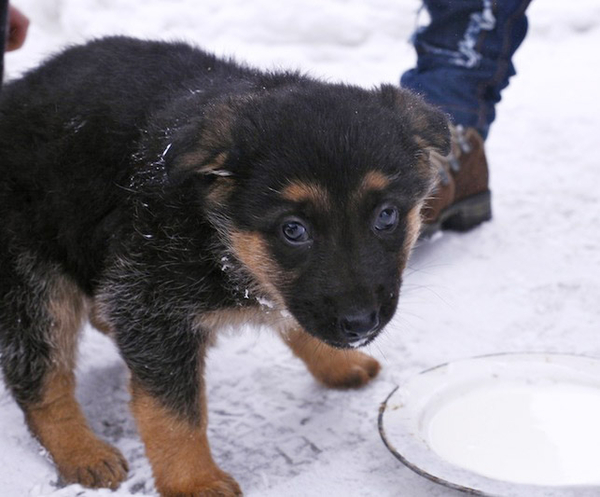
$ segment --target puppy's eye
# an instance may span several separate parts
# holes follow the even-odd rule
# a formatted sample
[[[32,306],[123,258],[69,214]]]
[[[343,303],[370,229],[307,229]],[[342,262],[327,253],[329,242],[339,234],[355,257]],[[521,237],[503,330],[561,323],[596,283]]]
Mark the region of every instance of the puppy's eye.
[[[393,230],[397,226],[399,217],[398,208],[391,206],[384,206],[379,212],[375,220],[373,227],[378,232],[388,232]]]
[[[284,238],[287,243],[294,245],[299,245],[308,242],[310,238],[307,227],[301,222],[297,220],[291,220],[284,222],[281,226],[281,231]]]

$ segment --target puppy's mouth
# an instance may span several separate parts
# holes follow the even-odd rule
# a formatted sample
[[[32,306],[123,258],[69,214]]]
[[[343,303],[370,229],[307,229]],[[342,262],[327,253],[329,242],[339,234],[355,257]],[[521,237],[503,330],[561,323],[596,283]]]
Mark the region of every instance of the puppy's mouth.
[[[363,336],[357,337],[344,337],[337,339],[321,338],[322,341],[331,346],[335,348],[342,349],[356,349],[361,348],[369,344],[374,341],[379,334],[383,326],[376,329]]]
[[[347,341],[347,348],[360,348],[365,346],[372,342],[378,335],[381,329],[377,329],[362,337]]]

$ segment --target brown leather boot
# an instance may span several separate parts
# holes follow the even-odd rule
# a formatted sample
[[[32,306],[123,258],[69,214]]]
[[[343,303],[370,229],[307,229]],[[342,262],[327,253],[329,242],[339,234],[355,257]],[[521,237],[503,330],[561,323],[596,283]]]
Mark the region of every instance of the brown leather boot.
[[[451,152],[448,156],[444,157],[434,152],[431,153],[431,162],[439,168],[439,181],[430,198],[426,202],[422,212],[423,218],[423,226],[420,237],[428,238],[441,229],[448,229],[458,231],[467,231],[485,221],[491,219],[491,193],[488,187],[489,175],[483,140],[477,131],[473,128],[464,128],[460,126],[451,126],[452,142]]]

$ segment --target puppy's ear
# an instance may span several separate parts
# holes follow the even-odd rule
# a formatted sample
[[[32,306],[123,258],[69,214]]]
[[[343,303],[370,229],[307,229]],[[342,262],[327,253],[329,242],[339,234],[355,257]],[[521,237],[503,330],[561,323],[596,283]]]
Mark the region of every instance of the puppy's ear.
[[[410,91],[390,85],[382,85],[380,89],[381,100],[386,107],[397,110],[406,121],[409,127],[409,131],[418,145],[427,153],[434,151],[445,157],[450,151],[450,135],[448,118],[443,112],[428,104],[420,97]]]
[[[191,175],[204,176],[214,179],[231,177],[235,174],[228,166],[229,159],[234,145],[233,130],[236,103],[230,100],[210,104],[203,110],[202,115],[195,119],[181,135],[181,139],[185,142],[183,148],[187,151],[179,155],[172,165],[172,176],[179,177],[187,177]]]

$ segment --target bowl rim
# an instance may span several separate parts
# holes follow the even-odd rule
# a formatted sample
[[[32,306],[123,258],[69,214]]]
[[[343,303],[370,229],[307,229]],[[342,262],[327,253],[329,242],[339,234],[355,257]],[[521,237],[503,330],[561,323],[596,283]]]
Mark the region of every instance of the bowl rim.
[[[513,482],[491,478],[470,470],[455,465],[439,456],[414,434],[404,434],[408,440],[415,439],[409,442],[408,455],[404,455],[405,450],[398,450],[390,440],[385,428],[384,418],[391,400],[401,387],[397,384],[379,406],[378,423],[378,430],[383,442],[390,452],[404,465],[421,476],[435,483],[467,494],[490,497],[506,496],[515,497],[591,497],[600,495],[600,485],[538,485]],[[553,361],[564,359],[570,361],[587,361],[595,364],[600,372],[600,358],[580,354],[553,352],[503,352],[475,356],[448,362],[426,369],[407,379],[402,386],[408,385],[417,379],[456,364],[462,364],[473,361],[487,361],[491,359],[521,359],[537,360],[549,358]],[[411,456],[410,451],[416,451],[419,461],[415,462]],[[600,385],[600,375],[598,381]]]

